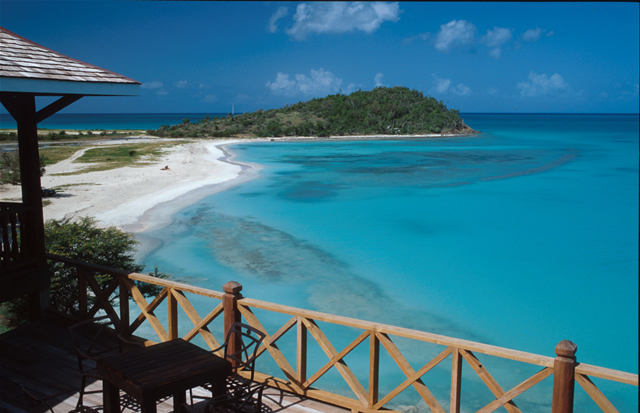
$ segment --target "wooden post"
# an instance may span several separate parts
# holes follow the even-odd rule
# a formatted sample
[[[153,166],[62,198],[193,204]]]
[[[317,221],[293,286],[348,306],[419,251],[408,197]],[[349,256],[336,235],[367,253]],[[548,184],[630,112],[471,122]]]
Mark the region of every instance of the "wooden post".
[[[34,259],[38,268],[44,268],[46,264],[44,240],[44,221],[43,217],[38,142],[35,95],[18,94],[14,100],[19,109],[17,119],[14,115],[17,124],[18,136],[18,147],[20,163],[22,202],[26,210],[25,214],[26,222],[21,224],[21,236],[27,249],[26,253],[29,258]],[[41,280],[46,287],[29,294],[30,319],[34,320],[40,317],[42,311],[48,307],[49,290],[47,274],[43,273],[43,277],[47,276],[46,282]]]
[[[450,407],[450,413],[460,413],[461,387],[462,365],[462,356],[459,348],[454,348],[452,355],[452,373],[451,384]]]
[[[307,380],[307,330],[306,326],[303,322],[301,317],[297,316],[297,358],[296,362],[297,368],[297,379],[301,389],[303,388],[302,384]],[[307,391],[303,389],[306,392]]]
[[[168,330],[169,340],[173,340],[178,338],[178,317],[177,300],[173,294],[173,290],[169,289],[167,296],[168,306]]]
[[[225,339],[234,323],[241,321],[241,314],[238,309],[237,304],[238,299],[242,298],[240,292],[242,289],[242,285],[235,281],[230,281],[223,286],[223,290],[225,293],[223,296],[224,326]],[[235,335],[230,335],[227,352],[233,354],[240,350],[240,343],[236,341]]]
[[[370,340],[369,371],[369,390],[368,394],[369,398],[368,403],[371,410],[379,400],[379,372],[380,350],[380,341],[376,335],[375,331],[371,331],[370,336]]]
[[[575,382],[574,378],[576,362],[575,354],[577,350],[577,345],[568,340],[563,340],[555,348],[556,357],[554,363],[554,377],[552,407],[552,413],[573,413],[574,392]]]
[[[119,282],[120,322],[120,331],[123,336],[128,337],[130,336],[129,330],[130,322],[129,292],[128,289],[123,280],[123,277],[119,277]]]

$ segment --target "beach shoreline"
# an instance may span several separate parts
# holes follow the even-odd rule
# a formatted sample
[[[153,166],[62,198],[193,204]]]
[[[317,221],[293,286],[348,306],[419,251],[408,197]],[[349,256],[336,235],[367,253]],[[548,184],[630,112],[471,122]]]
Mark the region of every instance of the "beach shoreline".
[[[239,162],[230,147],[236,143],[263,142],[359,140],[424,139],[462,136],[458,135],[392,135],[309,137],[283,137],[244,139],[199,139],[185,138],[186,143],[170,147],[157,159],[146,164],[103,171],[97,171],[68,175],[84,168],[89,164],[74,163],[86,150],[97,147],[155,142],[175,142],[175,139],[164,139],[143,134],[122,139],[107,139],[86,143],[70,158],[47,167],[46,172],[41,179],[42,186],[48,188],[62,188],[54,197],[48,198],[43,210],[45,220],[54,219],[59,220],[87,216],[94,217],[100,225],[117,227],[124,231],[132,233],[139,242],[137,256],[142,257],[155,248],[158,241],[146,236],[146,232],[162,228],[170,224],[174,214],[206,197],[257,178],[262,166],[245,162]],[[21,186],[0,185],[0,201],[21,202]]]

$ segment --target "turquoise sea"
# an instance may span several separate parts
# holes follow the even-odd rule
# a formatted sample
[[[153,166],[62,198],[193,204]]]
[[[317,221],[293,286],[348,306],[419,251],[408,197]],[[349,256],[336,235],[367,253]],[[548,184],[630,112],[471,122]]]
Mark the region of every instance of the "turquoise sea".
[[[638,315],[639,115],[559,114],[463,114],[466,124],[483,133],[472,137],[400,140],[287,142],[248,142],[228,146],[238,161],[262,165],[259,178],[216,194],[177,213],[170,226],[144,235],[159,240],[159,247],[142,257],[150,270],[155,265],[182,281],[219,291],[224,283],[233,279],[244,285],[244,296],[292,306],[396,325],[553,357],[556,343],[566,338],[578,344],[577,361],[638,374]],[[594,379],[620,412],[638,412],[638,387]],[[539,370],[529,366],[480,358],[506,390]],[[473,411],[494,399],[492,395],[467,366],[463,370],[463,411]],[[551,377],[514,400],[526,412],[550,412]],[[447,409],[450,383],[450,364],[446,362],[422,378]],[[127,128],[145,129],[197,119],[197,114],[177,114],[170,118],[152,114],[154,125],[128,114]],[[381,395],[405,379],[396,367],[382,367]],[[412,411],[401,406],[417,405],[420,412],[426,408],[412,388],[391,402],[389,407]],[[425,362],[443,349],[425,350],[410,343],[397,343],[405,353]],[[352,396],[338,374],[331,371],[317,385]],[[576,412],[601,411],[576,384]],[[359,378],[366,377],[366,351],[346,359]],[[77,126],[72,129],[122,129],[121,119],[100,114],[102,126]],[[202,317],[210,311],[205,300],[193,301]],[[181,323],[181,333],[192,325],[186,317]],[[322,365],[328,359],[323,355],[309,363]],[[347,345],[349,333],[327,329],[327,334],[344,334]],[[265,363],[260,369],[276,372],[274,364]]]
[[[241,143],[229,147],[239,161],[263,165],[259,178],[212,196],[174,215],[171,226],[145,235],[159,239],[162,245],[145,257],[145,262],[190,283],[220,291],[223,284],[233,279],[244,285],[243,295],[272,302],[427,331],[549,356],[558,342],[566,338],[578,344],[578,361],[633,373],[638,372],[638,248],[639,128],[637,115],[464,114],[465,123],[482,132],[479,136],[441,139]],[[596,381],[620,411],[638,411],[637,387]],[[529,411],[549,411],[549,401],[542,394],[550,379],[515,400]],[[492,396],[472,374],[462,403],[470,409],[492,400]],[[600,411],[577,386],[578,412]],[[496,363],[496,378],[509,384],[508,367]],[[392,369],[382,371],[390,386],[403,377]],[[447,394],[448,372],[434,372],[446,385],[433,391]],[[415,393],[396,399],[393,403],[415,404]],[[329,377],[324,383],[328,388],[335,382]]]

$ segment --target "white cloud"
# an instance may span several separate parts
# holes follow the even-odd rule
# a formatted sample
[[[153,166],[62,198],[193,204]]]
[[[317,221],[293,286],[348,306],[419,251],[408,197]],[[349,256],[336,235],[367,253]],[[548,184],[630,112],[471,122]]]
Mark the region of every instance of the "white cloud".
[[[345,91],[344,90],[344,94],[348,95],[356,91],[358,87],[355,83],[350,83],[347,87]]]
[[[469,45],[473,43],[476,30],[476,27],[471,23],[464,20],[453,20],[450,22],[440,26],[441,30],[438,32],[435,44],[436,49],[442,52],[448,52],[453,45]]]
[[[163,86],[163,82],[159,81],[154,81],[150,82],[146,82],[141,85],[141,88],[148,89],[157,89],[162,87]]]
[[[545,35],[548,37],[552,36],[554,35],[554,31],[552,30]]]
[[[309,33],[343,33],[358,30],[371,33],[377,30],[384,21],[398,21],[400,12],[398,2],[392,3],[375,2],[371,3],[355,2],[314,2],[299,4],[293,17],[294,23],[291,28],[286,29],[287,34],[297,40],[304,40]]]
[[[456,86],[450,89],[452,93],[456,94],[460,96],[465,96],[471,94],[471,89],[463,84],[461,83]]]
[[[639,83],[636,83],[633,87],[633,92],[634,96],[638,96],[639,94],[640,89],[639,87]]]
[[[382,73],[377,73],[374,79],[375,85],[374,87],[382,87],[386,85],[382,83],[382,78],[383,80],[384,76]]]
[[[274,94],[282,94],[288,96],[299,94],[310,96],[326,95],[327,94],[339,92],[342,80],[331,73],[321,68],[317,71],[312,69],[310,78],[302,74],[297,74],[294,76],[295,80],[290,79],[289,75],[278,71],[275,82],[268,81],[265,86],[271,89]]]
[[[538,40],[539,39],[542,32],[542,29],[538,27],[538,28],[534,29],[530,29],[523,33],[522,38],[524,41],[529,42],[534,42]]]
[[[278,71],[276,79],[273,83],[269,81],[265,84],[275,93],[281,92],[285,92],[293,90],[295,86],[295,81],[289,79],[289,75]]]
[[[465,85],[461,83],[455,86],[451,87],[451,80],[437,77],[435,74],[432,74],[433,79],[433,85],[435,93],[440,94],[446,94],[451,93],[456,95],[463,96],[471,94],[471,89]]]
[[[284,17],[288,15],[288,8],[286,7],[279,7],[275,14],[270,17],[269,23],[267,27],[267,31],[271,33],[275,33],[276,32],[278,28],[276,23],[279,19]]]
[[[512,35],[511,29],[506,28],[494,27],[494,30],[487,30],[487,33],[484,39],[485,43],[490,47],[496,47],[500,46],[505,43],[511,39]]]
[[[486,93],[489,95],[496,95],[498,92],[499,91],[495,88],[491,88],[487,89]]]
[[[434,79],[433,84],[435,88],[436,93],[441,94],[446,94],[448,90],[451,83],[452,82],[448,79],[444,79],[436,77],[435,74],[433,75]]]
[[[184,80],[182,80],[174,83],[174,86],[177,88],[183,88],[187,86],[188,85],[188,81]]]
[[[501,56],[502,49],[501,47],[497,47],[497,48],[490,49],[488,52],[488,54],[496,59],[499,59]]]
[[[169,92],[163,89],[161,89],[157,91],[156,94],[160,96],[164,96],[169,94]]]
[[[494,27],[494,30],[487,30],[487,34],[483,38],[484,43],[490,48],[489,53],[492,57],[496,58],[500,58],[502,49],[502,45],[511,40],[512,34],[511,29],[504,28]]]
[[[568,89],[568,83],[557,73],[548,78],[546,74],[537,74],[533,72],[530,72],[528,77],[529,81],[519,82],[517,86],[522,96],[532,97],[542,95],[546,95]]]
[[[209,94],[205,96],[201,99],[202,102],[207,103],[211,103],[215,101],[216,101],[216,95],[213,94]]]

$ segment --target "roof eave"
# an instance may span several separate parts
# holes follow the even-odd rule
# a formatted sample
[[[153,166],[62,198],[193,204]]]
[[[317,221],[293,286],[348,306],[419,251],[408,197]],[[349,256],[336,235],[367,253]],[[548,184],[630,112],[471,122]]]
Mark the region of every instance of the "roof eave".
[[[0,77],[0,92],[28,93],[42,96],[51,95],[57,96],[68,95],[99,96],[139,96],[140,83],[102,82],[79,82],[55,80]]]

